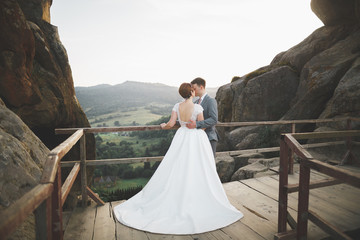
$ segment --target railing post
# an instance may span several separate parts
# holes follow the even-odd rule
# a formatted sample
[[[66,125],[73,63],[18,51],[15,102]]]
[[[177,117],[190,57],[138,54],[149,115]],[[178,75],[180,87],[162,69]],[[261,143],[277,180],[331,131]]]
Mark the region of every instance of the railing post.
[[[80,139],[80,159],[81,181],[82,199],[82,207],[84,207],[86,206],[87,198],[87,192],[86,188],[87,186],[86,167],[86,145],[85,132],[82,137]]]
[[[288,172],[289,174],[293,174],[294,170],[293,171],[294,161],[294,154],[293,150],[290,150],[289,166]],[[297,124],[293,123],[292,122],[291,133],[295,133],[296,131],[296,125]]]
[[[62,240],[63,238],[63,234],[62,215],[61,194],[61,186],[62,188],[61,181],[61,165],[57,166],[57,172],[54,183],[54,188],[51,197],[51,202],[52,207],[51,208],[52,222],[51,226],[52,232],[52,239],[55,240]]]
[[[280,146],[280,156],[279,177],[279,187],[278,218],[278,233],[286,232],[287,214],[287,209],[288,197],[287,188],[285,188],[285,185],[288,185],[288,170],[289,162],[288,164],[289,158],[289,149],[287,145],[284,140],[285,136],[286,135],[281,135]]]
[[[51,197],[47,198],[43,202],[34,212],[36,224],[36,239],[39,240],[50,240],[52,239],[51,220]]]
[[[340,161],[340,165],[344,165],[349,158],[351,161],[352,156],[353,158],[351,150],[352,146],[352,139],[351,137],[347,137],[346,140],[346,144],[347,150],[341,162]],[[347,120],[347,130],[351,130],[351,120],[349,117]]]
[[[309,195],[310,170],[310,167],[306,166],[307,165],[303,162],[308,160],[307,159],[303,160],[302,158],[300,161],[300,172],[299,183],[298,204],[298,208],[297,229],[297,239],[300,240],[306,240],[307,238],[308,215]]]

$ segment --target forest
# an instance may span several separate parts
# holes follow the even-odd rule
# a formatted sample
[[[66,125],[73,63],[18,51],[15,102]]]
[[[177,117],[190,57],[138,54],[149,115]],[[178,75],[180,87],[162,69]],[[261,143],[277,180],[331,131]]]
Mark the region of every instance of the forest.
[[[163,156],[166,152],[170,145],[176,130],[158,130],[156,131],[138,131],[113,134],[112,137],[107,139],[105,134],[96,134],[95,138],[96,142],[96,151],[97,159],[112,159],[123,158],[140,157]],[[102,199],[110,201],[122,199],[126,199],[137,193],[147,182],[151,177],[161,162],[145,162],[143,163],[107,165],[99,166],[95,167],[93,182],[94,190],[99,194]],[[170,118],[170,115],[148,123],[147,125],[158,125],[163,122],[167,122]],[[109,180],[100,182],[99,181],[104,178]],[[127,184],[122,183],[125,179]],[[121,181],[122,184],[117,184]]]

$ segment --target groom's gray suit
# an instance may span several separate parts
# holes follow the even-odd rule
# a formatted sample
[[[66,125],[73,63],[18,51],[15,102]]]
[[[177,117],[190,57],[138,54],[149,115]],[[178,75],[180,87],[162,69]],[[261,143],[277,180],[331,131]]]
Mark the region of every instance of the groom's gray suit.
[[[204,109],[203,113],[204,117],[204,121],[197,121],[196,124],[196,128],[205,128],[205,131],[208,136],[210,142],[213,150],[214,156],[215,157],[216,148],[216,144],[218,140],[218,135],[215,126],[216,125],[218,120],[218,116],[217,103],[215,99],[206,94],[200,104]],[[198,103],[200,99],[195,102]]]

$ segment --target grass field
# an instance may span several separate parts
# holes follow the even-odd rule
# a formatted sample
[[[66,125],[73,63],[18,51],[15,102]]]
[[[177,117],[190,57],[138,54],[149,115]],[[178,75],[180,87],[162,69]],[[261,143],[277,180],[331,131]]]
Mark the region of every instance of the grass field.
[[[143,187],[146,185],[149,180],[150,179],[144,178],[138,178],[134,179],[121,179],[117,180],[116,185],[109,187],[94,187],[94,191],[98,190],[96,189],[101,189],[106,191],[108,192],[112,192],[119,189],[126,189],[134,187],[142,186]]]
[[[118,146],[121,141],[125,141],[131,143],[134,150],[136,156],[138,156],[143,157],[147,146],[150,148],[151,145],[157,144],[162,140],[160,139],[142,139],[137,137],[123,136],[122,137],[122,133],[99,133],[101,134],[97,134],[104,140],[102,144],[106,144],[106,142],[109,142],[114,143]]]
[[[156,114],[151,113],[149,109],[145,109],[145,107],[138,107],[136,108],[130,109],[127,111],[123,111],[119,110],[119,111],[107,114],[101,115],[95,117],[89,118],[89,121],[92,127],[96,127],[98,125],[103,125],[105,122],[106,126],[114,126],[114,121],[119,121],[120,125],[123,126],[131,126],[135,122],[140,125],[144,125],[152,121],[157,120],[162,117],[162,115]],[[97,120],[101,120],[99,119],[103,119],[103,120],[96,122],[94,121]]]

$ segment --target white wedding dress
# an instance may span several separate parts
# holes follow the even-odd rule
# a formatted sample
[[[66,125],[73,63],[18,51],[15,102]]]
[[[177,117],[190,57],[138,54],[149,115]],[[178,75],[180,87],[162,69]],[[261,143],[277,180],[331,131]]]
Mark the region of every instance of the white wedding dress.
[[[158,168],[143,190],[122,204],[118,205],[114,208],[114,213],[119,222],[130,227],[141,230],[155,233],[170,234],[195,234],[215,230],[231,224],[243,217],[243,214],[230,204],[221,183],[216,171],[216,167],[210,143],[205,132],[200,129],[188,129],[179,117],[179,102],[172,108],[177,114],[181,126],[177,131],[167,152]],[[198,114],[202,112],[203,108],[199,105],[195,104],[193,113],[191,119],[196,120]]]

